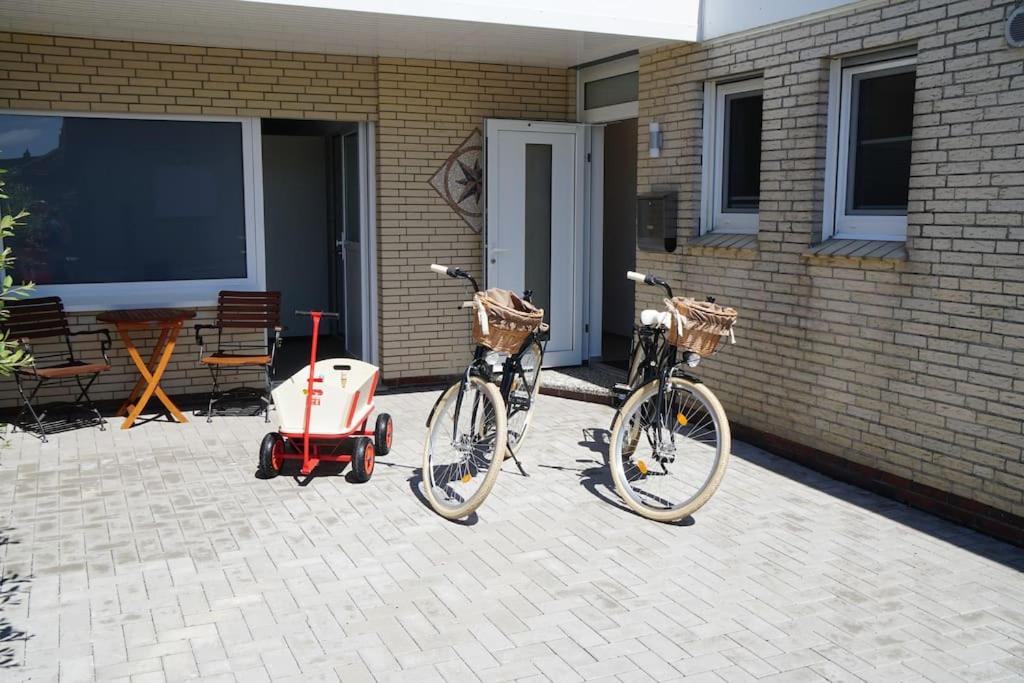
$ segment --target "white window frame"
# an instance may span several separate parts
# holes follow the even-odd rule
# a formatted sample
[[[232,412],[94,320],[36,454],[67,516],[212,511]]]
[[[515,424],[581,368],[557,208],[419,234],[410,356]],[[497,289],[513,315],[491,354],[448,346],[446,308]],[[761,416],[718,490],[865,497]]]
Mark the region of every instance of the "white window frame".
[[[576,100],[578,121],[585,123],[608,123],[638,117],[639,111],[638,100],[587,110],[585,108],[585,85],[590,82],[625,74],[635,71],[639,73],[639,58],[636,54],[587,67],[580,68],[577,72],[577,85]]]
[[[701,234],[712,232],[728,234],[756,234],[758,230],[759,211],[725,211],[724,206],[724,174],[725,110],[727,97],[738,94],[763,92],[763,78],[757,77],[723,83],[710,81],[705,83],[703,119],[701,206]]]
[[[37,285],[32,296],[59,296],[69,311],[94,311],[159,306],[186,307],[203,307],[216,305],[219,290],[259,290],[265,288],[265,271],[260,118],[196,115],[140,114],[113,112],[41,111],[0,109],[0,115],[11,115],[142,120],[236,122],[240,124],[242,134],[243,190],[246,248],[246,277],[217,279]]]
[[[881,75],[885,72],[894,73],[913,71],[916,65],[916,56],[906,56],[895,58],[880,57],[877,61],[850,64],[848,60],[833,60],[830,70],[827,140],[823,238],[898,241],[906,241],[907,215],[880,215],[850,214],[846,211],[849,189],[849,159],[854,77],[858,75],[869,74]]]

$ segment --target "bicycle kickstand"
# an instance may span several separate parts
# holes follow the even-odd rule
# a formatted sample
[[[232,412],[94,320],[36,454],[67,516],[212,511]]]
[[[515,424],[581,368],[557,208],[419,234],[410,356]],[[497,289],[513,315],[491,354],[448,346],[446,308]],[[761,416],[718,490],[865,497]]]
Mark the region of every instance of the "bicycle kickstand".
[[[510,453],[509,455],[514,461],[522,476],[527,478],[531,477],[526,471],[524,467],[518,458],[515,454]]]

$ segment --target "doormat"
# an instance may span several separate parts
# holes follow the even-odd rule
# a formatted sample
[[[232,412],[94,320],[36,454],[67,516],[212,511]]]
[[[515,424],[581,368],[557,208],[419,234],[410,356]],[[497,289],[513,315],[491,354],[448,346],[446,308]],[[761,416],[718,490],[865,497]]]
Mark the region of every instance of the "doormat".
[[[481,166],[482,136],[480,129],[476,127],[450,155],[434,175],[430,178],[429,183],[447,204],[477,233],[481,232],[483,220],[481,209],[483,190],[483,170]]]

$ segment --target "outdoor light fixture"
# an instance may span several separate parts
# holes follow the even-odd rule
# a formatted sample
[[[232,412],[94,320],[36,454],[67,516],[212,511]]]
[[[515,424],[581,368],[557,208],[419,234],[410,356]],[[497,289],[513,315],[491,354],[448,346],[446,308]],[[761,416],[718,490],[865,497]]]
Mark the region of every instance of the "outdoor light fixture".
[[[651,158],[660,158],[662,142],[662,137],[660,125],[657,121],[651,121],[649,124],[649,152]]]

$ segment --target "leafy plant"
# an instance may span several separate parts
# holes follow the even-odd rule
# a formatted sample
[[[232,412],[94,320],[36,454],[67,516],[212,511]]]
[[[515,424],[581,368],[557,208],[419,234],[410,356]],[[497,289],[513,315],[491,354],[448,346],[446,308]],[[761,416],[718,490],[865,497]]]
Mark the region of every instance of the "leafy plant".
[[[11,248],[5,245],[0,253],[0,271],[3,275],[0,285],[0,325],[10,315],[4,308],[4,302],[26,297],[35,286],[31,283],[15,285],[12,277],[9,272],[14,262]],[[19,344],[8,339],[8,333],[3,331],[0,335],[0,375],[9,375],[17,368],[31,363],[31,358]],[[16,213],[9,213],[5,209],[0,212],[0,240],[6,240],[13,236],[16,229],[28,215],[28,211],[20,210]],[[8,197],[3,190],[6,183],[3,177],[6,171],[0,168],[0,205],[6,206]]]

